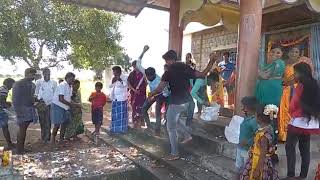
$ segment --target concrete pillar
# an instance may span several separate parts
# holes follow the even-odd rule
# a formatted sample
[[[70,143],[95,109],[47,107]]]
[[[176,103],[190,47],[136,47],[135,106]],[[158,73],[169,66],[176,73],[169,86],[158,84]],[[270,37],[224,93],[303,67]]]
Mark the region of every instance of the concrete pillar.
[[[240,0],[240,18],[238,50],[239,54],[238,53],[237,70],[236,107],[236,114],[241,114],[241,99],[246,96],[254,95],[256,82],[257,78],[258,69],[259,53],[261,32],[262,20],[262,1],[258,0]]]
[[[171,49],[176,51],[178,55],[178,57],[181,61],[182,48],[183,34],[183,28],[179,26],[179,18],[180,4],[180,0],[170,0],[170,12],[169,31],[169,50],[171,50]]]

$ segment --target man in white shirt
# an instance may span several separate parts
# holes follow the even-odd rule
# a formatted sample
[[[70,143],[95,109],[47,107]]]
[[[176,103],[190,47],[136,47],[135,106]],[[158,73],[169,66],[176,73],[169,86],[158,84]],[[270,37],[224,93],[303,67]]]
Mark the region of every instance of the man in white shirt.
[[[51,130],[50,109],[50,105],[51,107],[53,97],[57,87],[57,83],[53,80],[50,79],[50,69],[46,68],[42,71],[43,75],[43,79],[40,79],[36,81],[36,86],[35,95],[37,99],[39,102],[36,107],[37,107],[38,112],[39,116],[39,120],[41,129],[41,139],[43,143],[47,143],[50,142]]]
[[[69,111],[71,106],[76,105],[71,103],[72,89],[72,85],[75,79],[75,74],[68,72],[65,77],[65,81],[59,84],[54,94],[52,102],[50,116],[51,116],[51,120],[54,125],[51,138],[51,143],[55,145],[55,138],[60,127],[61,125],[60,136],[60,141],[64,141],[64,136],[67,125],[71,118],[70,116],[70,112]]]
[[[122,72],[121,68],[119,66],[115,66],[112,68],[114,76],[112,80],[112,84],[109,86],[111,89],[112,110],[111,116],[112,114],[111,132],[116,134],[121,133],[126,133],[128,129],[128,110],[127,103],[128,93],[128,89],[127,76],[123,75]]]

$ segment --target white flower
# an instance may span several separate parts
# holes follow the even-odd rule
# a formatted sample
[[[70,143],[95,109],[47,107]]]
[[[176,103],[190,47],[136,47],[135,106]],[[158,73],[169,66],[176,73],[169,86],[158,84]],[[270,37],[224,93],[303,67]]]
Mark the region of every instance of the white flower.
[[[271,119],[277,118],[278,112],[279,112],[279,108],[275,105],[271,104],[267,105],[266,105],[264,109],[264,115],[270,116]]]

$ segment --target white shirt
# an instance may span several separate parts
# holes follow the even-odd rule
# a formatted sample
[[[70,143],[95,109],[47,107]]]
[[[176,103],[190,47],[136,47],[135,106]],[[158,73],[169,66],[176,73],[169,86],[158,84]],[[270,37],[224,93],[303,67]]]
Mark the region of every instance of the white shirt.
[[[72,90],[72,86],[71,86],[65,81],[63,82],[58,85],[53,97],[52,103],[53,103],[58,106],[61,106],[59,107],[66,109],[64,110],[69,110],[70,107],[59,101],[59,95],[63,95],[64,96],[64,100],[68,101],[66,102],[71,102]]]
[[[127,78],[129,78],[125,75],[121,75],[120,77],[122,80],[122,82],[118,81],[115,82],[108,87],[111,88],[111,97],[112,101],[126,101],[128,97],[128,87]]]
[[[57,87],[57,83],[56,82],[52,80],[46,81],[43,79],[41,79],[36,81],[36,86],[35,95],[37,96],[38,100],[42,99],[45,103],[46,105],[50,105],[52,102],[53,97]]]

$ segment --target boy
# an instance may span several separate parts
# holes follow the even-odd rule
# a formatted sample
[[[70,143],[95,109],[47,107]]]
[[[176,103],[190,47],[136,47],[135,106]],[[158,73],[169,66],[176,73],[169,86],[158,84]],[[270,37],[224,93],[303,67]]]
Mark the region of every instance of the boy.
[[[253,142],[256,130],[258,129],[258,125],[255,118],[255,114],[257,103],[257,99],[254,97],[244,97],[241,101],[241,102],[243,106],[243,111],[245,116],[244,120],[241,124],[240,127],[239,144],[237,148],[236,165],[237,169],[239,173],[243,169],[248,158],[248,152],[249,148],[253,145]]]
[[[101,91],[103,87],[103,85],[100,81],[95,84],[95,88],[96,92],[92,92],[89,98],[89,101],[93,104],[91,105],[92,111],[92,122],[95,126],[95,131],[92,133],[95,135],[99,135],[100,131],[100,128],[102,124],[103,118],[103,108],[105,105],[107,101],[106,95]]]
[[[71,119],[70,110],[71,106],[80,106],[71,101],[72,91],[73,93],[72,86],[75,79],[75,75],[74,73],[68,72],[65,77],[65,81],[59,84],[55,92],[50,110],[50,116],[51,120],[54,125],[54,127],[52,131],[51,140],[52,145],[55,145],[56,141],[55,139],[58,131],[60,128],[60,141],[62,142],[64,139],[66,128],[68,124]]]
[[[9,149],[11,149],[15,146],[14,145],[11,141],[10,133],[8,127],[8,116],[4,109],[9,108],[11,107],[11,103],[10,103],[6,101],[9,92],[12,88],[12,87],[15,81],[11,78],[4,79],[3,86],[0,87],[0,128],[2,128],[3,134],[5,138]]]

